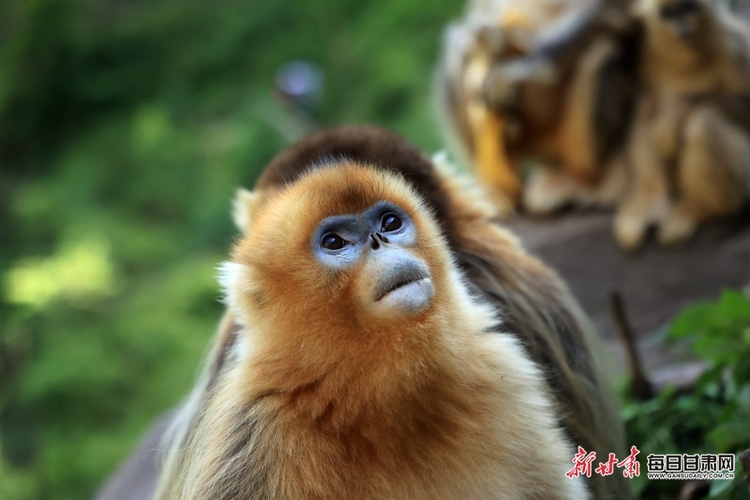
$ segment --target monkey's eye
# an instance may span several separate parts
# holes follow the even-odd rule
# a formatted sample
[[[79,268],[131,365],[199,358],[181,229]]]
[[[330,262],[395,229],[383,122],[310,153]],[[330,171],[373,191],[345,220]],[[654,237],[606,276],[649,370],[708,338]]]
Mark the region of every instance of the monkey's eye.
[[[402,220],[396,213],[390,212],[384,215],[381,220],[381,232],[390,232],[398,230],[402,227]]]
[[[331,250],[340,250],[346,246],[346,241],[337,234],[332,232],[324,234],[321,240],[321,245],[324,249]]]

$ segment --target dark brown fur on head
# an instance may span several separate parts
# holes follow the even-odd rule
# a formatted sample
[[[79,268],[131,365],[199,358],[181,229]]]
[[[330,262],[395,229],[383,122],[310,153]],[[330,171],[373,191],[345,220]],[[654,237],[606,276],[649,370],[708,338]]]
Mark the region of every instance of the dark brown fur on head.
[[[448,217],[447,195],[439,179],[435,176],[432,162],[420,151],[397,134],[378,127],[363,125],[337,128],[310,135],[276,156],[265,169],[256,184],[256,189],[263,190],[291,183],[295,181],[311,168],[325,165],[331,161],[348,160],[363,164],[376,166],[404,177],[425,200],[439,222],[447,221]]]

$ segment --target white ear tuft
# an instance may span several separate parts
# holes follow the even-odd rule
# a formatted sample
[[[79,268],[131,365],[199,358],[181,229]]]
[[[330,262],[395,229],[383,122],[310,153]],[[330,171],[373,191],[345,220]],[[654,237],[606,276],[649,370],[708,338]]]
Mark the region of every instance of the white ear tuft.
[[[252,192],[242,188],[238,188],[236,192],[233,204],[232,214],[235,225],[242,233],[248,232],[252,221],[252,217],[257,203],[260,198],[260,194],[256,191]]]
[[[222,289],[223,299],[226,305],[230,306],[235,302],[235,298],[238,291],[237,286],[240,280],[246,277],[246,266],[239,263],[229,261],[225,261],[218,265],[218,281]]]

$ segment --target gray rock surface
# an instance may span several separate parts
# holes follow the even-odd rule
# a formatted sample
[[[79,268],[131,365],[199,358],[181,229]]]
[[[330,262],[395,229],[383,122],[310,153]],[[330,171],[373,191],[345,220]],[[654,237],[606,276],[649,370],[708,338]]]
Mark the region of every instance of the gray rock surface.
[[[161,440],[172,416],[171,412],[160,416],[148,433],[137,446],[135,451],[112,475],[102,486],[96,495],[96,500],[148,500],[152,498],[156,489],[159,475],[165,456],[162,446]]]
[[[521,238],[529,252],[538,256],[561,275],[594,322],[600,334],[612,352],[619,353],[621,348],[608,307],[608,295],[615,290],[623,296],[630,322],[639,341],[639,350],[647,370],[656,370],[664,366],[689,359],[689,349],[685,346],[664,346],[660,330],[684,307],[696,301],[716,299],[726,288],[740,288],[750,283],[750,211],[735,218],[706,226],[688,245],[678,249],[663,249],[650,240],[637,254],[628,255],[616,245],[612,232],[612,214],[597,212],[568,214],[549,219],[538,219],[520,216],[506,224]]]

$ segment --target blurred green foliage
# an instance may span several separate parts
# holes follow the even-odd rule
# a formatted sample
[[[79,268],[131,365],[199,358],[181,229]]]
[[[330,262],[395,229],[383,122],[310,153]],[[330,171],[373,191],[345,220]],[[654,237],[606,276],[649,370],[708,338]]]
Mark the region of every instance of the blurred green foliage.
[[[442,26],[462,10],[462,0],[301,1],[95,0],[8,0],[0,3],[0,449],[0,499],[85,499],[128,452],[153,416],[175,404],[190,386],[221,312],[214,274],[234,236],[227,209],[235,186],[251,186],[260,169],[299,129],[298,114],[273,96],[274,73],[285,62],[301,59],[319,65],[325,78],[321,101],[308,120],[325,125],[368,121],[396,129],[428,151],[440,147],[429,92]]]
[[[689,340],[696,355],[707,363],[708,368],[699,379],[694,390],[688,393],[679,393],[672,387],[666,389],[654,399],[643,402],[626,400],[624,411],[629,442],[641,450],[642,474],[635,481],[635,489],[641,498],[676,499],[682,482],[665,480],[647,482],[645,475],[646,458],[649,454],[686,453],[740,453],[750,447],[750,298],[738,292],[726,291],[718,301],[699,303],[686,309],[672,323],[668,335],[671,340]],[[737,459],[734,480],[712,480],[710,487],[710,498],[729,500],[750,500],[750,490],[743,479],[744,473]]]

